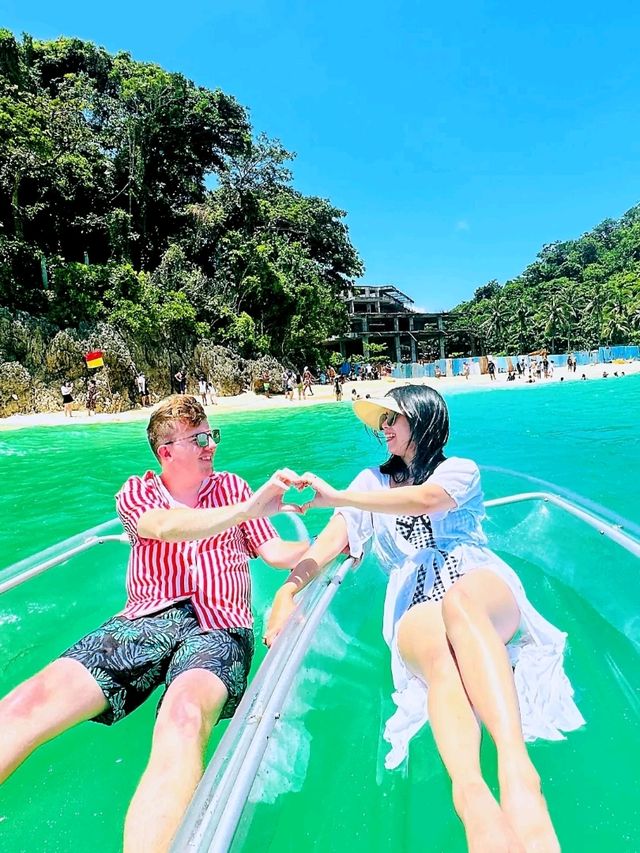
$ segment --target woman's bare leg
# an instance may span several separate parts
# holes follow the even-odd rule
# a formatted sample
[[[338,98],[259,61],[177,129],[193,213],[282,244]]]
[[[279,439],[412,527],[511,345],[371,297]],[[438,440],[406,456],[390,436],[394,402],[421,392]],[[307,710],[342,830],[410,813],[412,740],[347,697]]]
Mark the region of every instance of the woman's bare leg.
[[[518,701],[511,667],[505,646],[519,626],[520,613],[513,595],[504,581],[492,571],[477,570],[466,574],[448,592],[443,602],[442,611],[447,637],[453,649],[463,683],[471,702],[496,743],[502,806],[528,853],[551,853],[559,850],[559,844],[540,787],[540,779],[528,755],[522,734]]]
[[[469,850],[473,853],[502,853],[519,851],[523,849],[508,821],[482,777],[480,765],[480,727],[466,693],[447,639],[440,604],[424,603],[413,607],[403,616],[398,629],[398,646],[400,654],[408,667],[423,678],[429,686],[428,707],[431,726],[439,753],[451,778],[453,799],[456,810],[465,828]]]

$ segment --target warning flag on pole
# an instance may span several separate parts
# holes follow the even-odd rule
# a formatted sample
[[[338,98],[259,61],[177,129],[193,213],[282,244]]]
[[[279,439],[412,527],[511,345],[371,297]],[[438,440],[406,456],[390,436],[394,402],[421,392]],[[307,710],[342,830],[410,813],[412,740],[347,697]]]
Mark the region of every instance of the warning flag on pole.
[[[104,363],[103,358],[103,351],[93,351],[86,354],[85,357],[87,368],[97,368],[102,367]]]

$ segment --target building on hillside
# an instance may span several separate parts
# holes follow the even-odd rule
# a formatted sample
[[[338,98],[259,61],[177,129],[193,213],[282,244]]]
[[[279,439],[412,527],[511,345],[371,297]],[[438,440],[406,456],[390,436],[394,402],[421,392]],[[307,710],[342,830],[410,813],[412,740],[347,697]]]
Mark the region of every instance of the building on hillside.
[[[354,285],[345,298],[349,316],[349,330],[344,334],[325,341],[326,346],[340,351],[343,358],[358,357],[367,358],[369,354],[368,343],[386,344],[389,360],[397,362],[417,362],[421,352],[429,358],[445,358],[445,323],[448,313],[426,313],[415,310],[413,300],[393,285]]]

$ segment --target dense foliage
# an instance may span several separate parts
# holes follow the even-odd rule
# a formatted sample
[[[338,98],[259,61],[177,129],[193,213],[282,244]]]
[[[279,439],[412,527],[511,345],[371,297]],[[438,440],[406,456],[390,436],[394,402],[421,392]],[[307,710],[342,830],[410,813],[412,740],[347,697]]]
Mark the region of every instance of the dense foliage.
[[[501,286],[494,280],[477,289],[471,300],[456,306],[450,328],[454,331],[448,346],[464,350],[469,337],[478,350],[497,353],[523,353],[544,347],[552,351],[591,349],[603,344],[640,343],[640,205],[631,208],[619,221],[608,219],[578,239],[546,245],[521,275]]]
[[[279,142],[253,135],[245,109],[225,93],[198,87],[182,76],[73,38],[39,41],[25,35],[20,42],[8,31],[0,29],[0,305],[13,312],[26,311],[60,328],[80,329],[105,322],[145,351],[149,364],[157,352],[170,350],[187,362],[201,339],[229,346],[248,359],[270,354],[284,361],[308,360],[318,353],[320,341],[344,328],[347,316],[339,295],[363,269],[343,220],[345,213],[321,198],[305,196],[293,188],[288,163],[293,157]]]

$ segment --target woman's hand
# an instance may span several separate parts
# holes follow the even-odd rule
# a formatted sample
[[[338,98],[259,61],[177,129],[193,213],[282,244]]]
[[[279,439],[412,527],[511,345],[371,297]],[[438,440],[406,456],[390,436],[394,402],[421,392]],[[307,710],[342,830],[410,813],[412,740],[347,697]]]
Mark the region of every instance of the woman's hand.
[[[300,484],[311,487],[315,492],[313,499],[302,505],[301,509],[303,513],[312,508],[332,508],[342,505],[341,501],[342,493],[324,480],[310,472],[307,472],[300,477]]]
[[[263,639],[263,643],[270,648],[277,637],[282,630],[292,612],[296,609],[296,605],[294,601],[294,595],[296,591],[296,587],[292,584],[281,587],[275,595],[272,607],[264,634]]]

